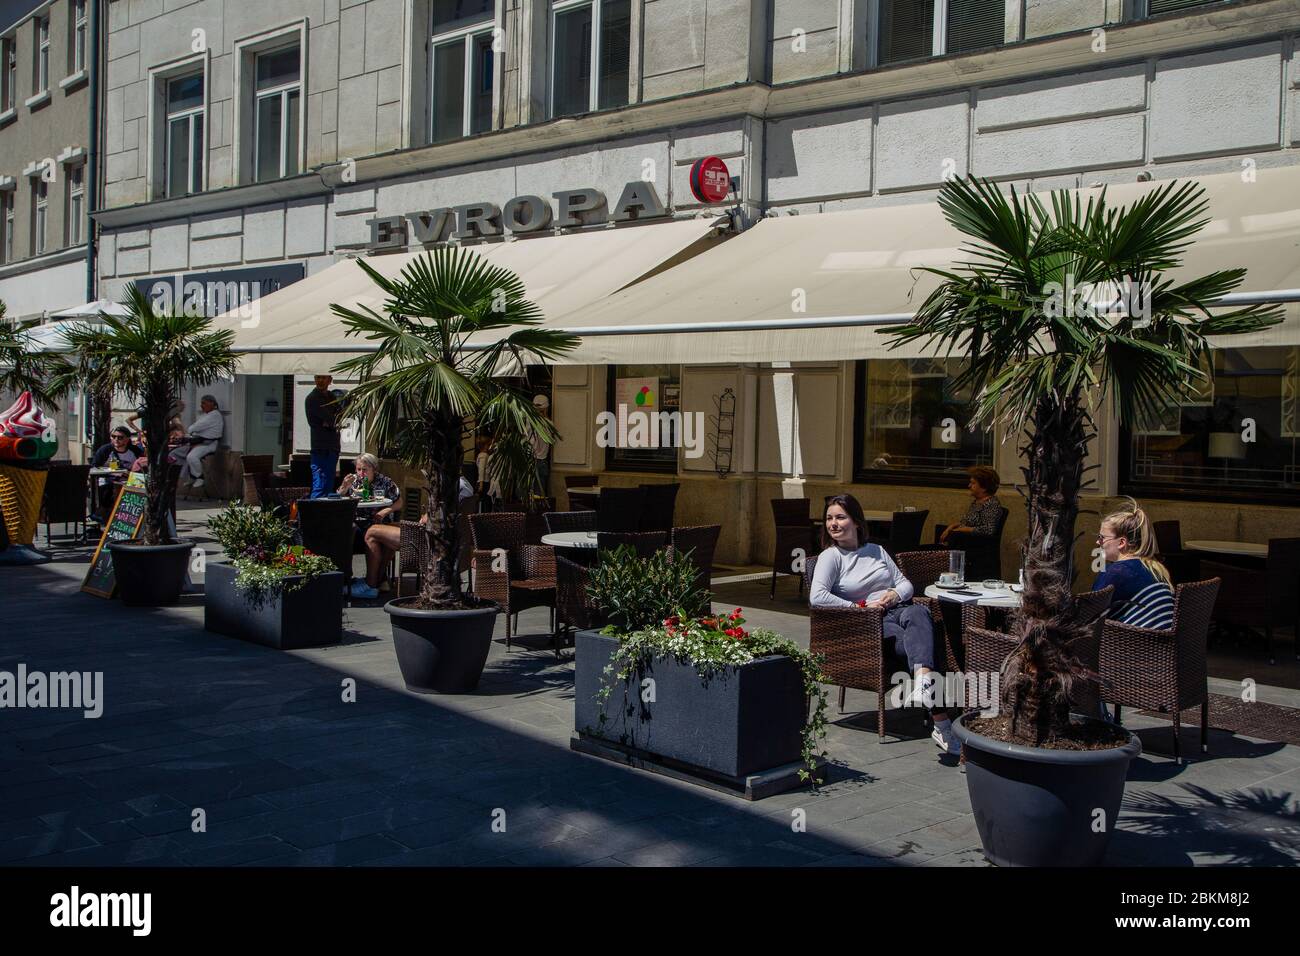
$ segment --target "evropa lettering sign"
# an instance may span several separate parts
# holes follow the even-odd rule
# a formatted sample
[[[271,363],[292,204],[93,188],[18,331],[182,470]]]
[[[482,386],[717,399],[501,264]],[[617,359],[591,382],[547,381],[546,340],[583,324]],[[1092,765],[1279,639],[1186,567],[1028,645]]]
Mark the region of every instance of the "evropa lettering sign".
[[[667,211],[651,181],[633,181],[626,184],[613,208],[609,208],[605,194],[594,187],[552,193],[555,206],[539,195],[524,195],[512,198],[502,207],[490,202],[481,202],[407,213],[401,216],[378,217],[367,220],[370,230],[368,249],[375,250],[403,248],[413,240],[424,245],[453,239],[458,241],[511,234],[526,234],[549,228],[562,228],[606,222],[625,222],[666,216]]]

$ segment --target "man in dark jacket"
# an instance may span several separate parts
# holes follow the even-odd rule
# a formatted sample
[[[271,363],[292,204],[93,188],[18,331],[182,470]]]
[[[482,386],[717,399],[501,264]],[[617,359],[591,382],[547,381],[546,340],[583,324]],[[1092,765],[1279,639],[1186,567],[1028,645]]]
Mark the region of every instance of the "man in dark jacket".
[[[328,390],[333,380],[331,375],[315,375],[315,387],[305,399],[305,411],[310,430],[310,462],[312,481],[310,497],[317,498],[327,496],[335,490],[334,479],[341,447],[337,418],[338,409],[336,396]]]

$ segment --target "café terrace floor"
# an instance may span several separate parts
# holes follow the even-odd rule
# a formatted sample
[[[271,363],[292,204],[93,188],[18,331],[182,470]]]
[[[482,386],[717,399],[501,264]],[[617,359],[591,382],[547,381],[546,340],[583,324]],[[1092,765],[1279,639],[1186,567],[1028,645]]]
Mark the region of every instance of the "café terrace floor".
[[[105,704],[100,719],[84,719],[78,710],[0,710],[0,863],[7,865],[709,865],[982,866],[984,862],[963,776],[908,712],[890,712],[886,743],[875,735],[874,695],[851,691],[843,718],[831,691],[830,772],[826,785],[753,802],[574,753],[569,748],[574,706],[572,650],[557,662],[549,647],[544,609],[520,616],[526,648],[505,649],[502,621],[478,692],[464,696],[422,696],[406,692],[397,670],[388,621],[379,602],[359,602],[345,611],[343,643],[323,649],[280,652],[203,631],[201,594],[188,595],[173,609],[137,610],[77,592],[89,552],[60,547],[58,561],[41,567],[0,569],[0,670],[103,671]],[[1197,756],[1196,728],[1184,727],[1184,767],[1170,759],[1171,724],[1126,710],[1126,722],[1142,736],[1144,752],[1132,767],[1108,862],[1113,865],[1297,865],[1300,856],[1300,747],[1211,732],[1209,756]],[[756,610],[748,618],[807,644],[807,622],[788,582],[790,611]],[[204,511],[191,504],[182,515],[182,532],[201,536]],[[1259,700],[1295,706],[1300,693],[1261,687]],[[344,679],[356,679],[356,702],[342,702]],[[194,809],[206,812],[206,832],[191,832]],[[1232,694],[1234,685],[1215,680],[1211,690]],[[492,827],[505,810],[505,833]]]

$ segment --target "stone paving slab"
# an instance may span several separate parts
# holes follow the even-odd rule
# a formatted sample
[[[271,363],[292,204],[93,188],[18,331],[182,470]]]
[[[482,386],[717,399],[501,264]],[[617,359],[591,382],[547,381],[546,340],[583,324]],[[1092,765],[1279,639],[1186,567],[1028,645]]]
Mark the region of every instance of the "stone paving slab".
[[[874,695],[850,690],[842,715],[831,692],[828,783],[816,792],[794,790],[756,803],[570,752],[573,703],[572,650],[557,661],[550,649],[544,609],[521,614],[522,647],[506,651],[501,621],[479,692],[461,696],[424,696],[406,692],[397,669],[388,620],[377,602],[356,602],[346,610],[343,645],[284,653],[203,632],[201,596],[189,595],[175,608],[139,611],[77,592],[84,564],[69,559],[41,567],[0,570],[0,600],[12,625],[0,637],[0,669],[103,671],[104,716],[87,720],[78,712],[42,709],[0,710],[0,863],[36,865],[330,866],[335,865],[985,866],[962,775],[932,744],[917,714],[890,711],[885,741],[877,737]],[[1110,861],[1122,865],[1294,865],[1300,861],[1300,748],[1212,733],[1210,756],[1198,757],[1194,729],[1185,731],[1186,765],[1168,759],[1172,731],[1166,723],[1126,713],[1147,751],[1134,763]],[[759,609],[748,617],[807,646],[807,617]],[[343,681],[356,680],[357,700],[342,701]],[[206,831],[193,832],[193,810],[206,812]]]

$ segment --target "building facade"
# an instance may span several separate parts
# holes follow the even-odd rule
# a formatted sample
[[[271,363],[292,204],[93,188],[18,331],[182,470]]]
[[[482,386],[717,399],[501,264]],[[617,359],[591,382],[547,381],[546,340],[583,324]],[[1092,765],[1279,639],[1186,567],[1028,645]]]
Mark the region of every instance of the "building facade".
[[[614,209],[630,182],[650,183],[663,221],[724,214],[733,234],[775,218],[929,203],[946,178],[971,174],[1034,190],[1225,175],[1294,166],[1300,156],[1299,0],[535,0],[283,0],[262,4],[110,0],[105,5],[103,180],[98,257],[99,294],[115,298],[128,282],[268,292],[317,275],[346,256],[399,254],[444,241],[498,242],[471,222],[487,207],[545,235],[660,227]],[[548,383],[562,440],[554,451],[553,491],[562,492],[565,473],[600,473],[602,485],[679,479],[678,523],[724,523],[719,560],[741,563],[771,558],[770,498],[852,491],[876,508],[928,507],[934,522],[955,520],[965,510],[964,466],[993,463],[1009,484],[1019,477],[1016,443],[991,430],[935,437],[948,417],[964,426],[969,398],[950,389],[955,363],[849,354],[814,362],[734,362],[702,352],[693,362],[559,365]],[[1196,520],[1206,537],[1257,539],[1297,532],[1298,341],[1216,351],[1213,394],[1133,432],[1098,414],[1096,507],[1137,492],[1156,515]],[[716,418],[730,394],[731,458],[724,478],[715,456],[689,457],[680,450],[605,447],[596,419],[638,384]],[[220,390],[231,450],[285,456],[295,448],[290,407],[325,353],[242,376]],[[721,157],[734,180],[726,202],[710,206],[691,192],[691,167],[703,157]],[[1258,419],[1266,438],[1246,451],[1224,442],[1245,415]],[[1012,567],[1024,513],[1004,491],[1012,515],[1004,541],[1004,567]],[[595,220],[576,213],[587,190],[603,195],[610,213]]]
[[[84,304],[92,287],[90,228],[89,118],[93,44],[90,0],[55,0],[36,4],[15,23],[5,25],[0,35],[0,296],[10,318],[39,319],[58,310]]]

